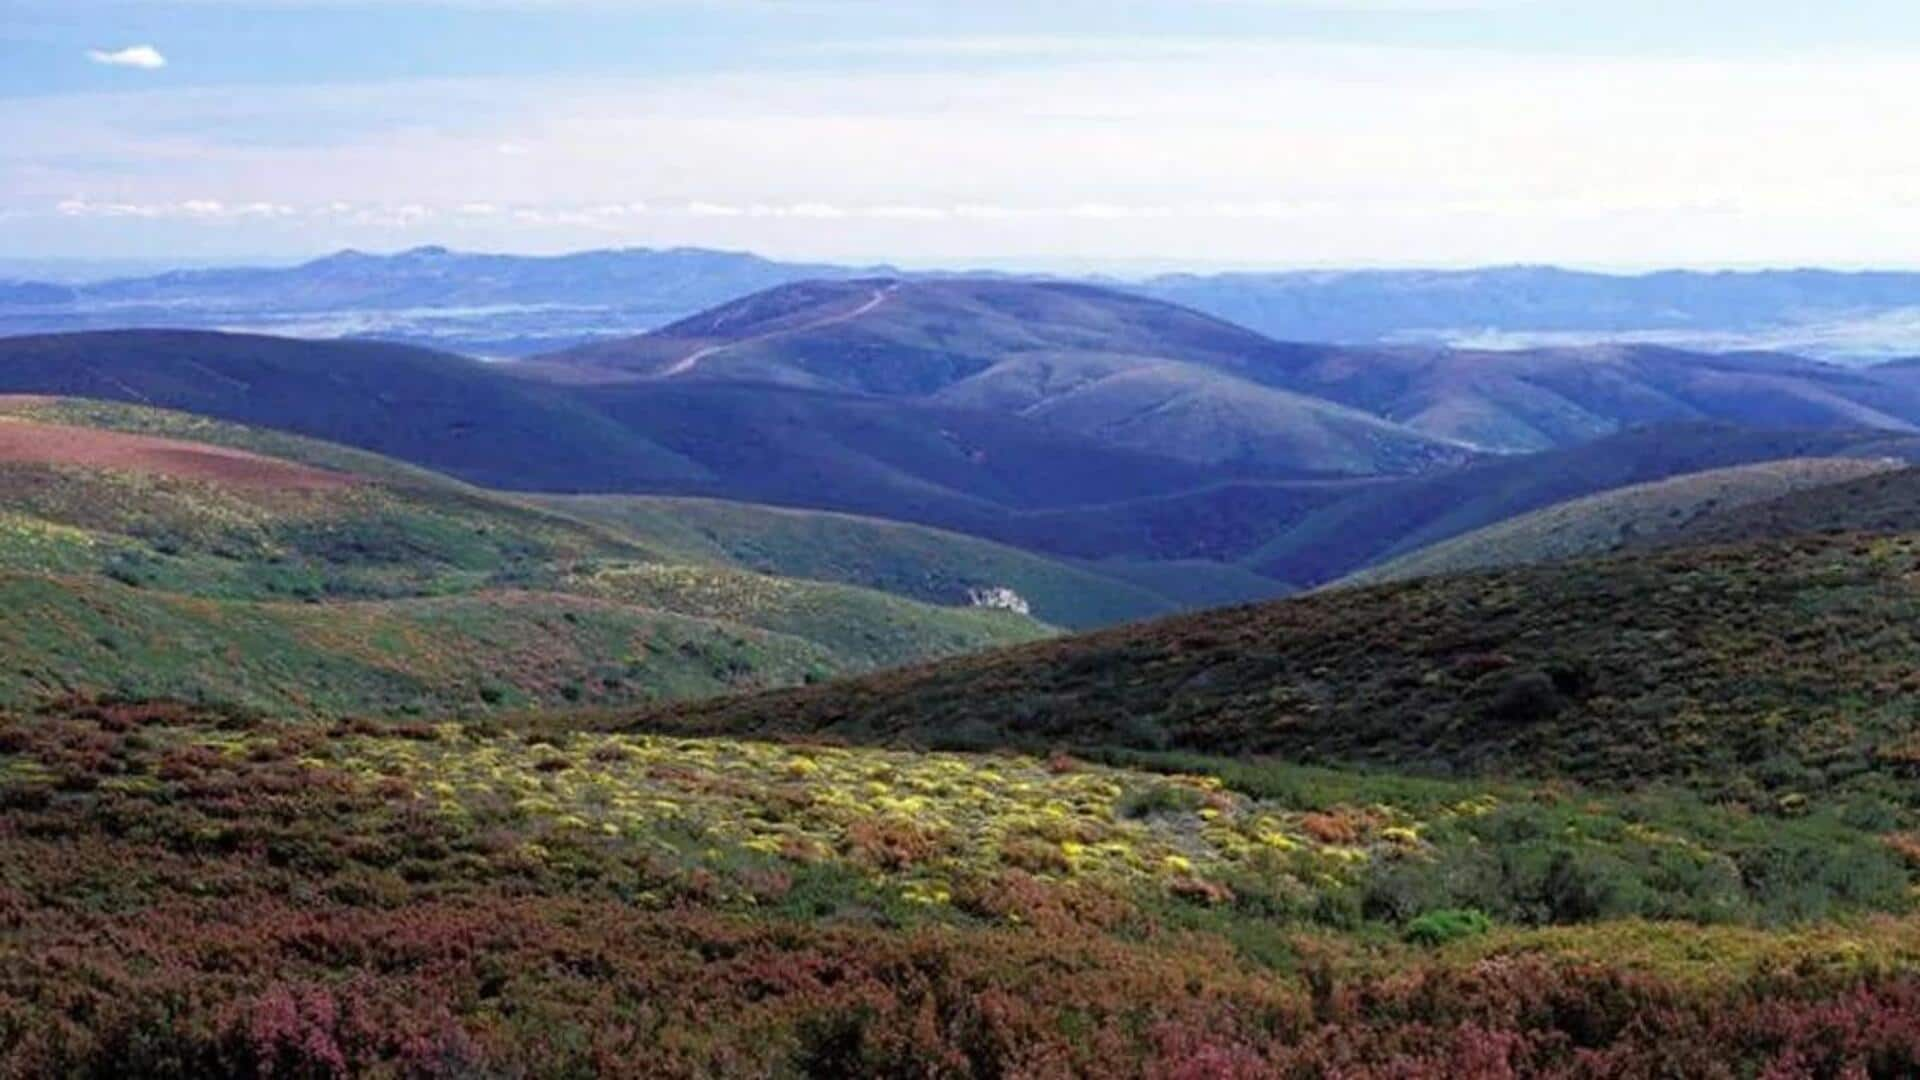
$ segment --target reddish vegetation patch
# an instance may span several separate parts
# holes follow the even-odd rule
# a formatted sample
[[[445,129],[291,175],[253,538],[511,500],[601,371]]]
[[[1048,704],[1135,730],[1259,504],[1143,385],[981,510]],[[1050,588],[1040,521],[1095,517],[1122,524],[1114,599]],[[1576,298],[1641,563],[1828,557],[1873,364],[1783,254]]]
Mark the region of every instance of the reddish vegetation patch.
[[[311,491],[344,488],[357,482],[350,476],[227,448],[172,439],[21,420],[0,421],[0,463],[71,465],[94,468],[131,470],[206,481],[243,488]]]

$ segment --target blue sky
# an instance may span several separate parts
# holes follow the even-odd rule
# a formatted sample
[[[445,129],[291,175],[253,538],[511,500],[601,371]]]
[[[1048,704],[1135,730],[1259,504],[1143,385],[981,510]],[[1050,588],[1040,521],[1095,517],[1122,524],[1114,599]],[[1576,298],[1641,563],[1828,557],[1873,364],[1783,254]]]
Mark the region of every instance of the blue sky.
[[[707,244],[785,256],[955,263],[993,257],[1029,264],[1440,265],[1542,260],[1579,265],[1905,265],[1920,215],[1920,80],[1906,70],[1920,40],[1920,5],[1886,2],[1487,0],[966,0],[137,0],[0,0],[0,250],[11,256],[301,255],[350,246],[381,250],[427,243],[524,252],[625,245]]]

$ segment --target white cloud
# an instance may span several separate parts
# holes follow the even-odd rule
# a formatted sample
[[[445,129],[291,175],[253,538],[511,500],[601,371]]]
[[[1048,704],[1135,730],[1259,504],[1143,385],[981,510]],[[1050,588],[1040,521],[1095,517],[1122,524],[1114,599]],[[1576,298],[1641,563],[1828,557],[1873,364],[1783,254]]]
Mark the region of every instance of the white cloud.
[[[107,66],[126,67],[147,70],[163,69],[167,64],[167,59],[154,46],[143,44],[116,50],[88,50],[87,55],[94,63]]]
[[[112,201],[96,201],[80,198],[69,198],[56,203],[55,212],[65,218],[133,218],[221,222],[293,217],[302,212],[294,207],[276,202],[258,201],[232,204],[213,199],[191,199],[168,203],[143,203]]]

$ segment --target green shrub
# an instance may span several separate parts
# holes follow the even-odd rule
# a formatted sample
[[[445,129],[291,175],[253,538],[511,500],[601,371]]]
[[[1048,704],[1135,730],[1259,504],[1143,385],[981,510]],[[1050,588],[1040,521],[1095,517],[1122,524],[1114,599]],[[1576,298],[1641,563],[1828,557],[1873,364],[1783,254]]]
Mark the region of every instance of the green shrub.
[[[1486,914],[1476,909],[1441,909],[1420,916],[1408,923],[1403,936],[1408,942],[1422,946],[1435,947],[1466,938],[1483,935],[1491,929],[1493,923]]]

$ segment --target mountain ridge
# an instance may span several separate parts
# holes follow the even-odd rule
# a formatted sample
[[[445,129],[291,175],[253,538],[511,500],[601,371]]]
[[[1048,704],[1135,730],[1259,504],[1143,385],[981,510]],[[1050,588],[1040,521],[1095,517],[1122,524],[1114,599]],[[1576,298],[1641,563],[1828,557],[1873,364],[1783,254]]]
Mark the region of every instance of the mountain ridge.
[[[1857,363],[1920,354],[1920,276],[1909,272],[1800,269],[1600,273],[1538,264],[1479,268],[1176,272],[1144,277],[1050,273],[1008,274],[961,267],[926,274],[1087,281],[1189,306],[1278,338],[1360,344],[1497,342],[1506,347],[1627,340],[1702,350],[1776,349]],[[384,272],[392,282],[359,321],[340,318],[350,309],[313,303],[313,282],[253,311],[226,311],[223,324],[262,331],[301,329],[322,337],[369,333],[395,340],[495,355],[522,356],[654,328],[745,292],[803,278],[868,276],[891,268],[780,261],[707,249],[603,249],[550,257],[470,253],[429,246],[383,256],[345,250],[301,264],[319,271]],[[286,267],[226,268],[208,279],[161,273],[74,284],[19,281],[0,288],[0,329],[15,333],[104,329],[154,321],[159,298],[194,304],[217,307],[220,292],[264,293],[260,282],[297,281]],[[465,273],[468,283],[422,273],[422,263]],[[477,303],[510,308],[489,314],[461,310]],[[111,303],[144,300],[148,307],[113,311]],[[585,305],[585,310],[537,310],[542,304]]]

